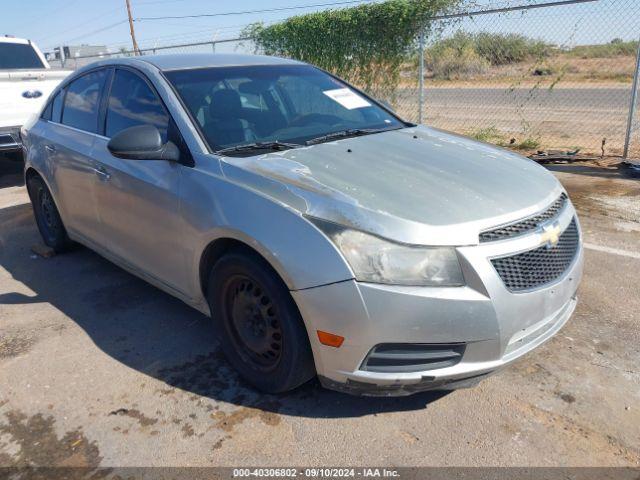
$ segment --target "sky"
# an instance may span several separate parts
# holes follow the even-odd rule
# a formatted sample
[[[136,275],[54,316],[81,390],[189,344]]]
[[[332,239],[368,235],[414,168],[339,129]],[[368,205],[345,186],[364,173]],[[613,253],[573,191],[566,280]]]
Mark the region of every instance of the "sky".
[[[3,5],[0,20],[0,34],[10,34],[35,41],[43,51],[50,51],[54,46],[88,44],[109,46],[114,51],[121,47],[132,48],[124,0],[2,0]],[[237,14],[195,19],[141,20],[135,22],[136,37],[141,48],[238,37],[245,25],[259,21],[270,23],[294,15],[331,8],[323,5],[345,0],[131,0],[134,18],[146,17],[239,12],[249,10],[287,8],[302,6],[307,7],[270,12]],[[548,8],[498,15],[484,15],[452,24],[445,33],[461,28],[470,31],[489,31],[507,33],[519,33],[567,46],[590,43],[605,43],[616,37],[626,40],[637,39],[640,34],[640,0],[599,0],[593,3]],[[544,0],[472,0],[480,7],[542,2]]]

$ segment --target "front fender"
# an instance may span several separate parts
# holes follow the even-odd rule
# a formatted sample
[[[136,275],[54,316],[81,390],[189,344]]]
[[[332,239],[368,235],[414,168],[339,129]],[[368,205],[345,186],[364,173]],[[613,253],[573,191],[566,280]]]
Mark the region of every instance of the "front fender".
[[[199,266],[203,252],[211,242],[221,238],[228,238],[240,241],[252,247],[266,259],[279,274],[290,290],[298,290],[354,278],[352,272],[340,253],[329,239],[316,227],[303,217],[301,213],[278,201],[246,186],[231,182],[219,174],[197,168],[185,169],[182,185],[189,185],[181,194],[182,216],[186,226],[185,237],[192,245],[193,288],[199,290]]]

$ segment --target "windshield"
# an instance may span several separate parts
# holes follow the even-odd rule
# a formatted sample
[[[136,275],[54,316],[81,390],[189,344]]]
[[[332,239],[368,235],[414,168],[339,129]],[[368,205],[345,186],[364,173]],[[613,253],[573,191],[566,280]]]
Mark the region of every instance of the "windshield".
[[[13,69],[40,69],[45,68],[40,58],[30,44],[8,43],[0,42],[0,70]]]
[[[279,142],[293,144],[303,144],[308,141],[324,141],[321,137],[335,132],[358,131],[365,133],[405,127],[401,121],[352,89],[347,85],[314,67],[305,65],[261,65],[263,66],[219,67],[166,72],[166,76],[175,88],[200,128],[210,147],[214,151],[251,143]],[[327,137],[326,142],[340,137]]]

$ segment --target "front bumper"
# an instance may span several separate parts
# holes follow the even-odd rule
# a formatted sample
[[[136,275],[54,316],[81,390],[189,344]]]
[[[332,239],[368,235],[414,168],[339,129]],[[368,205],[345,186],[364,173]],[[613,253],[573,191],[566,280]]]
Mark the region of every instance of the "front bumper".
[[[583,271],[583,250],[581,240],[574,261],[558,280],[535,290],[516,293],[508,291],[489,259],[510,252],[521,252],[539,246],[539,238],[526,236],[512,240],[459,248],[458,252],[467,283],[464,287],[441,288],[392,286],[362,283],[353,280],[292,292],[307,327],[319,378],[326,387],[351,393],[373,395],[405,395],[429,389],[452,389],[471,386],[543,343],[559,331],[570,317],[576,306],[576,291]],[[363,362],[374,346],[387,343],[402,344],[441,344],[462,343],[466,345],[461,360],[453,366],[414,372],[374,372],[363,369]],[[344,336],[345,340],[338,349],[319,343],[317,329]],[[566,225],[576,214],[571,206],[560,220]]]
[[[22,147],[22,144],[20,132],[20,126],[11,126],[9,127],[0,127],[0,152],[11,152],[20,151]]]

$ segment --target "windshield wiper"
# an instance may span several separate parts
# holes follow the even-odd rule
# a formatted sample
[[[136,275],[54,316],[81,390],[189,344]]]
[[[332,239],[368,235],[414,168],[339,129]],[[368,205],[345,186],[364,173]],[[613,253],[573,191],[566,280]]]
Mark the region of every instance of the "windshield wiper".
[[[347,129],[326,134],[306,141],[306,145],[311,145],[328,141],[341,138],[345,138],[376,133],[383,132],[381,131],[391,130],[388,128],[381,128],[377,129],[371,128],[357,128],[355,129]]]
[[[221,149],[213,153],[223,155],[233,153],[239,153],[258,150],[273,150],[278,151],[301,147],[302,145],[294,143],[290,143],[277,141],[269,141],[267,142],[254,142]]]

